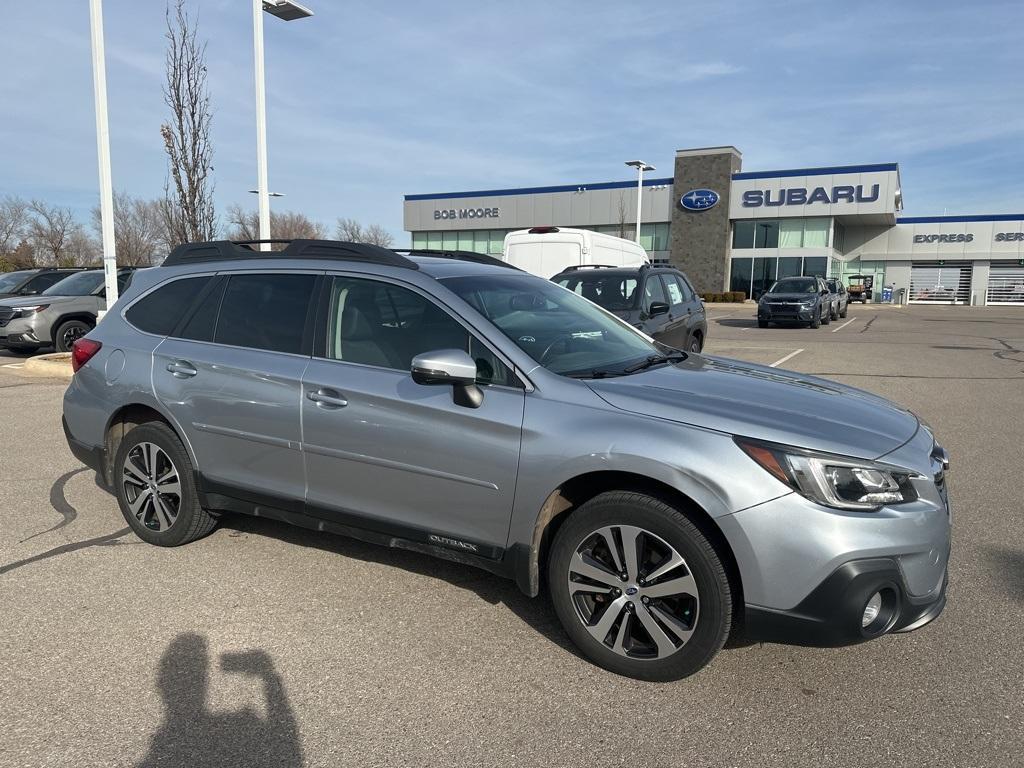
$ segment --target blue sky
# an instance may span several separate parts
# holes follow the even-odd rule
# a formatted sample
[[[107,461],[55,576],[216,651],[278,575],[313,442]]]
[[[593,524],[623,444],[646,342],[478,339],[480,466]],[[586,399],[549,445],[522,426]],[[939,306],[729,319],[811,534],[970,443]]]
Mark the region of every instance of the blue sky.
[[[1024,213],[1024,47],[1020,43],[1024,6],[1021,2],[752,2],[748,3],[614,2],[363,2],[359,0],[306,0],[317,16],[288,24],[266,16],[270,187],[288,196],[272,204],[331,222],[339,215],[386,226],[402,242],[402,194],[628,179],[622,161],[640,156],[669,176],[676,148],[735,144],[744,154],[744,170],[899,161],[907,214]],[[0,147],[0,193],[39,197],[86,212],[96,201],[97,174],[87,0],[9,3],[0,26]],[[104,0],[114,187],[142,197],[160,195],[166,168],[158,129],[167,112],[163,102],[163,0]],[[214,160],[218,207],[254,202],[255,154],[251,5],[247,0],[190,0],[208,44],[208,65],[214,108]]]

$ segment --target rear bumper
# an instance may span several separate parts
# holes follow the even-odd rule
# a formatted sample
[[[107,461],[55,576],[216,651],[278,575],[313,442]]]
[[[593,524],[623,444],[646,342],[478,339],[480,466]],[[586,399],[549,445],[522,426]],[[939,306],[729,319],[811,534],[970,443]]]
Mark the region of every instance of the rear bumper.
[[[778,610],[752,605],[746,605],[745,630],[749,639],[800,645],[829,646],[852,644],[895,632],[909,632],[924,626],[939,616],[946,605],[947,574],[943,574],[942,584],[937,592],[924,598],[916,598],[909,593],[899,565],[892,558],[874,558],[847,562],[838,568],[792,610]],[[878,620],[864,630],[861,621],[867,603],[877,591],[883,594],[883,606]]]
[[[66,418],[62,416],[62,424],[67,443],[72,454],[82,463],[94,471],[105,481],[105,450],[100,446],[91,446],[75,439],[71,433]]]

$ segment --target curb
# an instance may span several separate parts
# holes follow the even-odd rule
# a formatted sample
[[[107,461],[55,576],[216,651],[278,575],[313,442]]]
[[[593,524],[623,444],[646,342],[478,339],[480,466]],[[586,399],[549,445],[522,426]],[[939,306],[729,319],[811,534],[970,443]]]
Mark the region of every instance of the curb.
[[[21,369],[23,373],[35,376],[54,378],[61,378],[70,379],[73,375],[71,364],[71,353],[54,353],[27,358]]]

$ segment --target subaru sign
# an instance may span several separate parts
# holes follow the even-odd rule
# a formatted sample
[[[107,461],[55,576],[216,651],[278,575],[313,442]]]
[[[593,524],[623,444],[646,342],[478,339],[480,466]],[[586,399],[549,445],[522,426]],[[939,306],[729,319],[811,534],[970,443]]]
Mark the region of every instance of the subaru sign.
[[[792,188],[775,191],[771,190],[753,190],[744,192],[742,196],[742,207],[748,207],[806,205],[816,203],[833,204],[842,202],[855,203],[870,203],[879,200],[880,184],[872,184],[870,193],[865,193],[864,185],[848,185],[834,186],[829,189],[822,187],[817,187],[812,190],[805,188]]]
[[[720,198],[719,194],[713,190],[709,189],[696,189],[688,192],[680,198],[680,205],[684,208],[691,211],[701,211],[709,209],[713,207],[719,202]]]

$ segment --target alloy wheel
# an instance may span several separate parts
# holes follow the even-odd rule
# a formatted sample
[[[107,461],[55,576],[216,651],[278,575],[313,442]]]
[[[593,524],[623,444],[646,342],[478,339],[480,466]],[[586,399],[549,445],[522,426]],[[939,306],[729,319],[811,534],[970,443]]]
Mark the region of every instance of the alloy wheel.
[[[152,442],[140,442],[127,453],[122,469],[122,487],[130,511],[141,524],[154,531],[161,532],[168,530],[178,517],[181,505],[181,486],[177,469],[165,451]]]
[[[65,348],[70,350],[75,342],[86,334],[88,329],[77,326],[74,326],[64,331],[62,337],[62,341]]]
[[[572,557],[567,578],[567,587],[578,617],[588,632],[600,643],[617,654],[636,660],[659,660],[678,652],[693,635],[699,616],[699,594],[696,582],[683,557],[664,539],[642,528],[623,525],[605,526],[589,534],[578,545]]]

